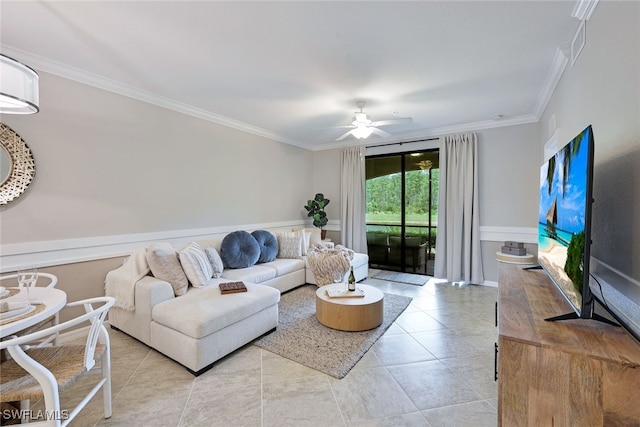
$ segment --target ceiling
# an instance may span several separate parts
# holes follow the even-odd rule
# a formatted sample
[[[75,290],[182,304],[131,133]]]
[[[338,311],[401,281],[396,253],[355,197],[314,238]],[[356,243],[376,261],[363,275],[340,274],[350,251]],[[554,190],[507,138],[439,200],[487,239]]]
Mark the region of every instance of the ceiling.
[[[382,128],[394,135],[386,138],[373,135],[366,140],[367,145],[403,141],[455,132],[538,121],[558,76],[558,68],[568,62],[563,56],[579,25],[578,19],[571,17],[576,1],[288,1],[284,2],[202,1],[102,1],[82,2],[2,0],[0,40],[3,52],[35,68],[283,142],[315,150],[363,143],[351,137],[335,142],[347,129],[334,128],[352,123],[357,100],[367,101],[364,111],[375,121],[410,116],[414,121]]]

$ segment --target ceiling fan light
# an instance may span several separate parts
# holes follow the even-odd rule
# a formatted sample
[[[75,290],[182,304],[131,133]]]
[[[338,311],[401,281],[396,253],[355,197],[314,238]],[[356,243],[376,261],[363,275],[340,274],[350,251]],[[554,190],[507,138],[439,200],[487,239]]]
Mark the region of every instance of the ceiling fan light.
[[[31,68],[9,57],[0,54],[0,113],[9,114],[33,114],[39,112],[38,74]]]
[[[371,128],[364,126],[358,126],[358,127],[352,130],[352,134],[358,139],[365,139],[367,138],[371,135],[373,131]]]
[[[356,111],[355,116],[355,120],[351,123],[355,126],[362,127],[371,125],[372,123],[367,114],[362,112],[358,113]]]

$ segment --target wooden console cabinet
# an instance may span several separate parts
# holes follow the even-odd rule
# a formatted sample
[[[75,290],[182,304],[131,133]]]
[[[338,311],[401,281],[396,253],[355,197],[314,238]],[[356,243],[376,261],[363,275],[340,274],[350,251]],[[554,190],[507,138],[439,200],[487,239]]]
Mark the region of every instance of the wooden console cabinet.
[[[623,329],[593,320],[571,320],[548,322],[543,319],[572,311],[543,270],[523,271],[524,265],[501,264],[499,275],[498,310],[498,424],[505,427],[530,426],[534,427],[611,426],[640,426],[640,343]]]

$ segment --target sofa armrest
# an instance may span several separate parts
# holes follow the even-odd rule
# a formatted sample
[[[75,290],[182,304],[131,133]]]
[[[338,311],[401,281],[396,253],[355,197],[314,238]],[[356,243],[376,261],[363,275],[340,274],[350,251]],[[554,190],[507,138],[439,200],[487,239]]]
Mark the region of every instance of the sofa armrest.
[[[136,311],[147,307],[150,313],[152,307],[161,302],[175,298],[173,287],[167,282],[156,278],[152,276],[145,276],[135,284]]]
[[[135,289],[135,311],[129,311],[113,307],[109,312],[109,323],[113,326],[130,335],[148,345],[151,345],[151,333],[152,311],[154,306],[162,302],[175,298],[172,286],[167,282],[156,278],[152,276],[146,276],[136,282]]]

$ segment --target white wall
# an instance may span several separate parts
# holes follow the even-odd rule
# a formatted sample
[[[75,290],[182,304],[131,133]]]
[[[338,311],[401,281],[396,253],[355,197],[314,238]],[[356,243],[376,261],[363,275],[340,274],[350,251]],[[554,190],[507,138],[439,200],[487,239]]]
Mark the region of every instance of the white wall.
[[[146,239],[181,238],[208,232],[229,231],[250,224],[276,225],[301,222],[305,219],[303,206],[313,189],[313,152],[249,134],[39,71],[41,112],[30,116],[3,115],[2,120],[24,139],[33,152],[36,164],[35,179],[20,198],[0,208],[1,255],[0,271],[13,271],[16,266],[28,261],[38,262],[42,271],[51,271],[61,276],[58,287],[68,292],[70,301],[104,294],[104,278],[108,270],[121,263],[121,257],[100,261],[90,260],[122,255]]]
[[[329,221],[327,228],[333,239],[337,241],[340,235],[340,217],[341,209],[340,205],[341,201],[341,151],[337,149],[329,150],[317,151],[313,153],[313,191],[311,191],[308,198],[312,198],[317,193],[322,193],[331,201],[326,210]]]
[[[539,141],[539,124],[530,124],[482,130],[478,132],[479,138],[479,181],[481,226],[513,227],[526,227],[535,228],[537,223],[539,169],[540,165],[538,139]]]
[[[622,2],[600,1],[591,18],[586,25],[586,43],[575,64],[567,67],[541,119],[541,125],[546,125],[553,116],[557,122],[559,145],[564,145],[588,125],[592,124],[595,143],[593,239],[592,255],[640,283],[640,140],[640,2]],[[538,145],[541,152],[545,135]]]
[[[238,224],[302,219],[302,206],[312,187],[312,152],[273,141],[41,72],[41,112],[31,116],[4,115],[3,121],[20,134],[33,151],[36,163],[36,176],[27,193],[2,209],[2,244],[10,244],[189,229]]]
[[[562,147],[588,125],[592,123],[596,142],[596,163],[600,163],[638,148],[640,129],[640,2],[622,2],[600,1],[591,18],[586,24],[586,43],[575,64],[567,66],[540,121],[542,126],[546,126],[554,115],[558,130],[558,142]],[[541,135],[541,145],[546,141],[546,135]]]
[[[478,132],[479,160],[479,179],[480,217],[484,276],[486,281],[497,282],[498,274],[498,263],[496,259],[496,252],[500,251],[504,242],[510,240],[524,242],[529,253],[537,254],[536,235],[540,162],[538,141],[540,126],[536,123],[483,130]]]

